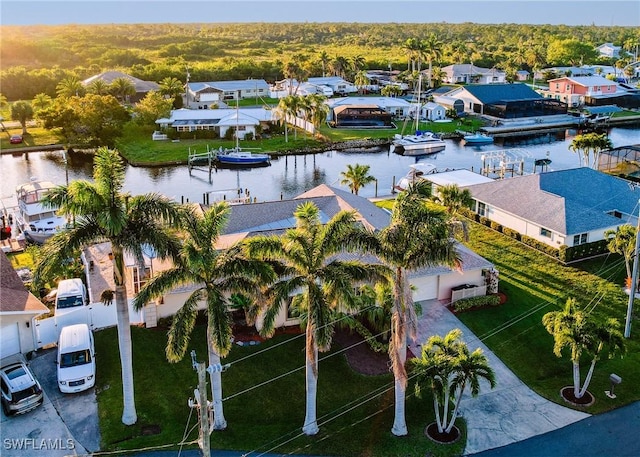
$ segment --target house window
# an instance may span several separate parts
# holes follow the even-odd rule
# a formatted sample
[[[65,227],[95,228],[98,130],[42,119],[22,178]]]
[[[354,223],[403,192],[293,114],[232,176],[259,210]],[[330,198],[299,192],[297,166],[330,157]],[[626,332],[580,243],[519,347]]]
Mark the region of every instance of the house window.
[[[555,88],[557,90],[559,90],[560,85],[558,84],[560,83],[556,83]]]
[[[552,232],[549,230],[545,228],[541,228],[540,231],[540,235],[549,238],[551,238]]]
[[[141,272],[138,266],[132,268],[133,276],[134,293],[139,293],[140,289],[144,286],[151,276],[151,268],[145,267],[143,272]]]
[[[588,240],[587,232],[582,234],[574,235],[573,244],[576,245],[586,244]]]
[[[622,219],[622,213],[620,211],[614,210],[609,212],[608,213],[608,214],[619,219]]]
[[[566,91],[570,91],[570,86],[568,83],[566,86]]]
[[[481,216],[486,216],[486,204],[482,202],[478,202],[478,209],[477,213]]]
[[[293,308],[292,306],[293,296],[289,296],[287,300],[286,306],[287,312],[286,316],[286,320],[292,320],[299,319],[300,315],[299,310]]]

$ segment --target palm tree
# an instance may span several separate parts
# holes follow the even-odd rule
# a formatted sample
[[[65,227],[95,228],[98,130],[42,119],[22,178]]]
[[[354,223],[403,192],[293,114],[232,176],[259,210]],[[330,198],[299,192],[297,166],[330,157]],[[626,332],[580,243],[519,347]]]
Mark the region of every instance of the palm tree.
[[[171,98],[175,98],[176,96],[181,95],[184,91],[184,84],[178,79],[174,77],[166,77],[159,82],[160,89],[160,94]]]
[[[263,334],[268,335],[274,331],[274,321],[278,312],[288,304],[292,295],[294,304],[300,307],[305,315],[306,331],[306,413],[302,431],[309,436],[319,432],[316,416],[316,404],[318,373],[318,351],[330,350],[335,323],[332,319],[336,310],[353,310],[357,302],[354,286],[358,283],[371,280],[382,281],[389,272],[384,266],[377,264],[366,264],[356,260],[342,260],[337,256],[344,251],[356,251],[363,246],[374,242],[373,235],[357,225],[354,212],[341,211],[322,226],[319,208],[310,201],[299,205],[294,214],[297,224],[295,228],[287,230],[283,236],[264,236],[252,238],[246,241],[246,247],[251,257],[280,262],[280,279],[264,293],[268,298],[268,307],[264,315]]]
[[[56,92],[58,97],[67,98],[74,96],[83,96],[86,92],[85,88],[77,77],[67,77],[59,82],[56,87]]]
[[[126,103],[131,95],[135,95],[136,91],[135,87],[132,81],[125,77],[121,77],[114,79],[110,85],[110,90],[113,95],[120,100],[121,103]]]
[[[624,224],[615,229],[609,229],[604,232],[604,236],[608,243],[608,248],[610,252],[622,255],[625,261],[625,265],[627,274],[627,278],[631,278],[632,274],[631,269],[631,261],[634,256],[637,231],[634,227],[628,224]]]
[[[174,317],[168,335],[166,354],[169,361],[175,363],[182,360],[187,349],[196,319],[198,301],[205,300],[208,319],[207,333],[209,366],[220,367],[220,360],[229,353],[232,343],[232,337],[229,301],[228,297],[232,292],[257,293],[258,287],[256,281],[266,283],[275,279],[272,269],[264,262],[248,259],[237,245],[224,250],[219,250],[216,244],[227,220],[230,209],[226,202],[221,202],[209,208],[203,215],[192,213],[183,227],[186,233],[178,261],[173,268],[163,271],[146,284],[134,300],[134,308],[141,309],[151,300],[162,296],[178,286],[197,285]],[[214,411],[214,430],[224,430],[227,424],[223,412],[222,399],[221,370],[210,370],[211,387]]]
[[[456,227],[460,227],[463,232],[465,241],[468,239],[468,233],[466,221],[458,217],[461,209],[470,207],[473,202],[472,193],[467,189],[462,189],[456,184],[447,184],[439,187],[437,193],[431,199],[445,207],[451,219],[451,223]]]
[[[554,354],[558,357],[562,357],[562,351],[566,346],[570,349],[573,368],[573,394],[576,399],[582,398],[587,390],[593,374],[596,363],[602,351],[606,348],[610,359],[618,352],[624,353],[625,345],[623,336],[619,329],[619,322],[615,319],[607,319],[602,322],[598,321],[592,316],[586,312],[578,309],[575,300],[570,298],[562,311],[555,311],[546,313],[541,320],[545,328],[554,338]],[[581,388],[580,361],[582,354],[592,356],[591,363],[584,382]]]
[[[432,32],[427,38],[427,39],[421,42],[421,48],[420,52],[425,58],[428,62],[429,66],[428,72],[428,82],[429,88],[433,88],[432,79],[432,68],[433,62],[441,59],[443,43],[438,40],[437,36]]]
[[[25,101],[17,101],[11,105],[11,119],[20,122],[22,129],[22,134],[25,135],[27,134],[27,121],[33,119],[34,110],[31,104]]]
[[[572,142],[568,148],[573,152],[579,153],[580,161],[580,165],[593,168],[598,170],[599,158],[601,151],[611,149],[613,145],[610,139],[606,134],[590,133],[585,134],[577,135],[572,141]],[[590,161],[591,155],[593,155],[593,162]]]
[[[52,105],[52,98],[48,94],[42,93],[38,93],[40,94],[35,95],[33,99],[32,104],[34,110],[36,114],[40,111],[45,109]]]
[[[455,243],[449,236],[448,218],[444,212],[434,210],[426,206],[422,197],[428,185],[425,181],[412,184],[398,196],[393,208],[390,225],[378,234],[379,246],[377,254],[394,272],[394,286],[392,316],[392,333],[389,351],[395,381],[395,415],[392,433],[398,437],[408,434],[405,415],[405,403],[407,376],[405,367],[406,359],[407,337],[415,338],[416,328],[416,317],[411,287],[408,278],[408,271],[430,266],[441,265],[458,266],[460,262],[455,247]]]
[[[318,94],[311,94],[306,97],[308,104],[309,114],[310,118],[309,119],[317,130],[327,119],[329,111],[329,107],[326,103],[326,97],[322,95]]]
[[[407,56],[408,60],[407,71],[415,71],[415,60],[417,57],[417,51],[419,48],[419,41],[414,38],[408,38],[401,46],[402,50],[404,51]]]
[[[275,110],[275,113],[281,124],[284,124],[285,128],[285,142],[288,142],[288,127],[287,118],[295,119],[298,115],[301,107],[301,97],[294,95],[289,95],[280,99],[278,105]],[[297,139],[297,129],[294,124],[294,139]]]
[[[420,397],[423,389],[428,386],[432,389],[433,393],[436,422],[439,433],[450,433],[454,425],[462,396],[467,386],[471,386],[471,395],[476,398],[479,393],[481,379],[487,380],[493,390],[496,384],[494,372],[489,365],[488,360],[480,348],[470,352],[466,344],[461,340],[462,334],[461,329],[453,329],[444,337],[437,335],[430,337],[422,348],[421,357],[411,361],[415,378],[415,394]],[[449,415],[449,407],[452,400],[454,404],[453,409]]]
[[[96,79],[91,82],[87,88],[88,92],[97,95],[108,95],[110,91],[110,88],[108,83],[102,79]]]
[[[357,72],[355,77],[354,82],[360,93],[364,92],[364,87],[369,85],[370,81],[366,71],[362,70]]]
[[[124,252],[129,252],[142,262],[143,256],[141,246],[146,244],[154,248],[159,258],[175,257],[179,251],[175,235],[167,231],[167,224],[177,225],[183,216],[180,206],[166,198],[155,194],[133,196],[122,192],[125,176],[124,164],[117,151],[102,147],[97,150],[93,174],[94,182],[82,180],[73,181],[69,185],[54,188],[47,197],[48,205],[59,206],[61,212],[74,218],[74,226],[59,233],[48,240],[43,249],[42,259],[37,265],[34,277],[35,283],[42,283],[57,266],[73,256],[79,249],[96,243],[110,242],[114,276],[119,350],[122,370],[123,396],[123,410],[122,421],[126,426],[137,422],[134,393],[130,321],[129,320]],[[104,291],[105,300],[114,295],[114,291]]]
[[[326,75],[326,70],[329,64],[331,59],[330,58],[326,51],[322,51],[320,54],[319,58],[322,66],[322,76],[325,77]]]
[[[349,189],[356,195],[358,195],[360,188],[365,186],[370,183],[377,181],[374,176],[369,175],[370,166],[368,165],[354,164],[356,165],[347,164],[347,170],[340,173],[343,178],[340,183],[342,185],[348,185]]]

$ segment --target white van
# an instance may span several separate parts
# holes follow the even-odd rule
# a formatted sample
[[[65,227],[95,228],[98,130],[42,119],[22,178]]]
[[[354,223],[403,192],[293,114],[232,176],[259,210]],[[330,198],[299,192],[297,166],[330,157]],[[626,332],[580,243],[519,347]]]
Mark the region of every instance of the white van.
[[[77,324],[64,327],[60,334],[58,346],[57,369],[58,386],[61,392],[66,393],[73,393],[82,391],[90,388],[95,385],[95,374],[96,370],[95,357],[94,342],[92,333],[86,324]]]
[[[61,280],[58,285],[55,306],[55,315],[58,316],[65,314],[80,308],[88,303],[87,292],[85,285],[80,278],[74,278]]]

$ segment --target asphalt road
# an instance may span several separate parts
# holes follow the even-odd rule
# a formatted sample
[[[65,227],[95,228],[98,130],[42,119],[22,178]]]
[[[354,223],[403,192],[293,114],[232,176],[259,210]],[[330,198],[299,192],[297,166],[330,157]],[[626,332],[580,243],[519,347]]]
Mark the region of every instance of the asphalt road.
[[[510,445],[470,455],[474,457],[500,457],[504,456],[513,457],[600,457],[605,456],[628,457],[635,457],[640,456],[640,402],[636,402],[624,407],[605,413],[587,418],[551,432],[533,437]]]

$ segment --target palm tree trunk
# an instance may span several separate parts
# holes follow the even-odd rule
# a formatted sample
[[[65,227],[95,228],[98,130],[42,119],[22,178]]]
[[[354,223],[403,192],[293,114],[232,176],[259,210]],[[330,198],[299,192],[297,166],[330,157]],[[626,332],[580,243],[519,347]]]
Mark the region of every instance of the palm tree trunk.
[[[123,394],[123,407],[122,422],[126,425],[134,425],[137,421],[137,416],[135,404],[132,353],[132,341],[126,287],[124,276],[124,262],[122,250],[112,245],[114,258],[113,263],[114,270],[116,310],[117,318],[118,343],[121,362],[121,370]]]
[[[439,403],[437,399],[437,394],[434,391],[433,394],[434,409],[436,418],[436,422],[439,433],[443,433],[444,431],[444,424],[442,424],[440,413],[440,407]]]
[[[314,326],[307,324],[306,335],[306,410],[304,424],[302,430],[306,435],[314,435],[318,433],[319,429],[316,417],[317,378],[318,368],[318,350],[313,331]]]
[[[221,371],[210,370],[210,380],[214,415],[213,416],[213,424],[212,428],[215,430],[224,430],[227,426],[223,411],[222,394],[222,384]],[[211,339],[211,331],[208,329],[207,333],[209,366],[216,366],[220,365],[220,357],[214,348]]]
[[[394,285],[395,289],[394,294],[394,306],[392,310],[392,338],[390,346],[390,354],[394,378],[395,410],[394,423],[392,429],[392,433],[396,436],[406,436],[408,432],[406,424],[405,411],[406,388],[407,378],[405,369],[407,340],[406,333],[406,313],[403,307],[405,281],[402,268],[397,268]]]
[[[597,361],[597,357],[594,357],[591,364],[583,385],[579,392],[579,395],[575,397],[578,398],[582,398],[586,392],[591,380],[594,371],[595,365]]]
[[[573,376],[574,390],[574,394],[575,398],[580,398],[580,372],[579,363],[577,362],[573,362]]]
[[[455,423],[462,395],[464,391],[465,386],[464,382],[457,390],[454,410],[453,410],[451,419],[445,430],[446,433],[450,433]]]

